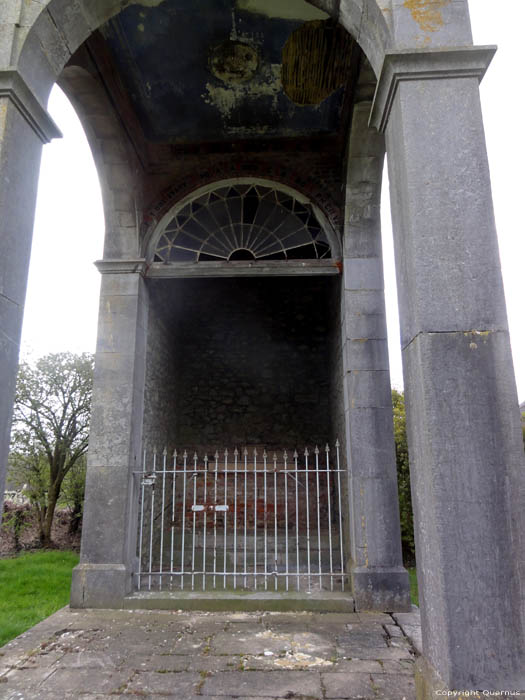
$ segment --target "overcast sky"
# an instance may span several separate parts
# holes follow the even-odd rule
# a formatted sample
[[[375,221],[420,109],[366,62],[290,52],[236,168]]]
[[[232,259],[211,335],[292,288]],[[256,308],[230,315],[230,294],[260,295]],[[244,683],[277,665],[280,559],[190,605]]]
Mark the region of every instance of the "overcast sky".
[[[104,219],[96,172],[82,128],[72,108],[60,90],[55,88],[50,97],[49,110],[65,137],[46,146],[43,155],[26,307],[22,338],[22,358],[27,359],[58,351],[93,352],[95,347],[100,278],[92,262],[102,257]],[[497,44],[499,49],[481,86],[481,93],[491,172],[497,225],[519,399],[525,401],[525,324],[523,320],[525,288],[524,260],[525,244],[523,215],[525,144],[521,131],[525,102],[521,86],[522,46],[522,28],[525,24],[525,2],[519,0],[469,0],[475,44]],[[391,235],[387,183],[384,188],[382,209],[387,307],[392,384],[401,389],[402,379]]]

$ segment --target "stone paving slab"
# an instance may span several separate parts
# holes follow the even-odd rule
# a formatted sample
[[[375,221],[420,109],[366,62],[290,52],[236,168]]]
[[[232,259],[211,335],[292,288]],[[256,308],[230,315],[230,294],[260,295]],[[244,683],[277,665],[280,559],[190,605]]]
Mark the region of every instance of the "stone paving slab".
[[[135,610],[71,610],[65,608],[0,649],[0,700],[113,700],[134,698],[203,698],[207,700],[231,698],[246,700],[288,698],[308,700],[330,700],[334,699],[414,700],[413,668],[415,649],[393,616],[379,613],[272,613],[264,612],[224,613]],[[402,620],[412,632],[416,618]]]

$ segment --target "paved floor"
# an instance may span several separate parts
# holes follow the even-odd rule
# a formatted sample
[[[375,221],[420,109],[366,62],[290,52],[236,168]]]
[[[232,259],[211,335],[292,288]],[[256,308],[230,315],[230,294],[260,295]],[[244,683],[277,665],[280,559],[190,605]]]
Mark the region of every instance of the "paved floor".
[[[0,699],[53,700],[80,698],[91,700],[139,697],[152,698],[240,698],[247,700],[258,698],[330,699],[343,698],[373,698],[379,700],[414,700],[413,665],[419,632],[417,611],[394,617],[385,614],[297,613],[216,613],[93,610],[75,611],[65,608],[0,649]]]

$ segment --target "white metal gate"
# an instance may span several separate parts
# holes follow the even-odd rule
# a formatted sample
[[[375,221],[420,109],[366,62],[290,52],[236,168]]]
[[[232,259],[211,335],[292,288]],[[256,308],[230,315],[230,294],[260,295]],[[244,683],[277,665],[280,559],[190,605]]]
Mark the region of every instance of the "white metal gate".
[[[139,480],[139,516],[137,589],[142,590],[207,590],[211,589],[270,590],[345,590],[342,515],[341,473],[338,441],[333,466],[328,444],[322,452],[316,447],[311,454],[307,448],[300,457],[296,450],[290,458],[286,450],[279,456],[250,450],[216,453],[213,457],[173,453],[144,452],[143,470],[134,474]]]

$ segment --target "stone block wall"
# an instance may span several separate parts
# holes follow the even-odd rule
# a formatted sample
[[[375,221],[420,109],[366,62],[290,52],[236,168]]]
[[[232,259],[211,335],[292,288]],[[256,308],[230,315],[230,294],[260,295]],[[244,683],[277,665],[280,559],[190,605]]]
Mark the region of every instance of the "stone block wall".
[[[331,397],[334,345],[339,339],[334,320],[339,308],[334,308],[334,291],[338,278],[284,278],[165,280],[150,281],[151,306],[145,403],[144,438],[146,444],[201,451],[248,446],[265,447],[269,450],[285,448],[303,450],[305,446],[323,445],[334,436],[331,421],[333,410]]]
[[[162,304],[152,302],[150,306],[148,325],[147,348],[147,360],[144,405],[144,421],[143,426],[144,446],[150,453],[154,447],[161,451],[172,442],[174,437],[173,432],[176,421],[176,404],[174,399],[177,395],[177,377],[176,366],[177,346],[173,341],[171,326],[162,310]]]

